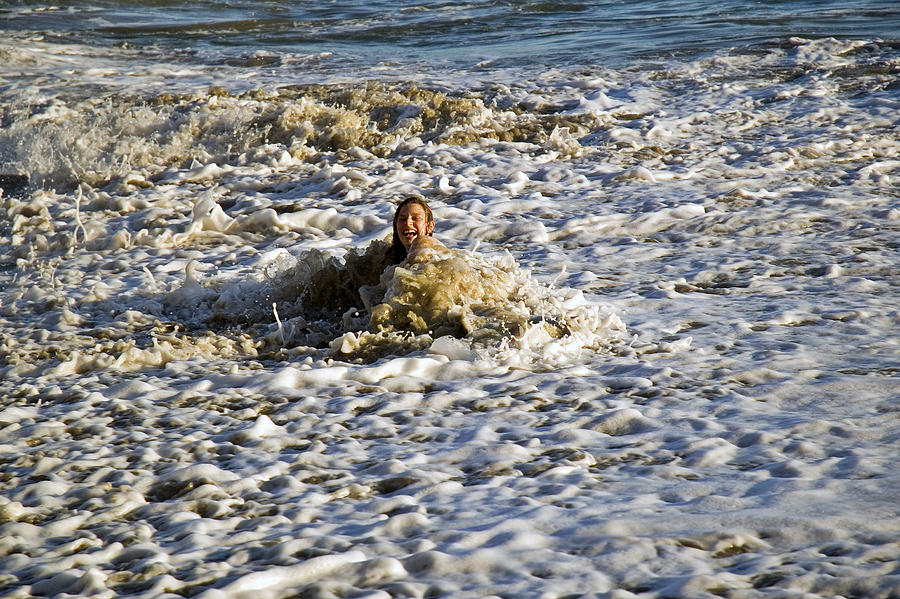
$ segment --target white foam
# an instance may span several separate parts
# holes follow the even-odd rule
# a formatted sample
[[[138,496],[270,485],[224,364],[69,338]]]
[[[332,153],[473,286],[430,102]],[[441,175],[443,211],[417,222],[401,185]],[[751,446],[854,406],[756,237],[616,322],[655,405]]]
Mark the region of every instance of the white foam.
[[[177,65],[139,51],[3,42],[6,60],[25,73],[4,88],[4,143],[15,142],[15,162],[56,188],[0,197],[8,228],[0,231],[0,476],[0,592],[27,595],[263,597],[316,596],[685,596],[728,595],[888,596],[897,594],[896,354],[896,195],[891,186],[900,175],[891,84],[896,50],[875,43],[806,39],[624,69],[439,73],[422,64],[422,86],[440,79],[445,97],[416,98],[405,86],[364,86],[361,73],[335,77],[366,109],[339,107],[325,91],[221,96],[207,92],[208,84],[251,83],[257,72]],[[436,236],[446,247],[430,256],[491,284],[437,303],[437,315],[412,334],[399,322],[441,294],[452,271],[416,263],[394,270],[368,298],[399,311],[379,332],[364,304],[338,307],[341,282],[376,263],[360,259],[367,248],[382,249],[396,202],[412,191],[428,198],[436,215]],[[470,326],[444,335],[434,324],[456,317]],[[379,139],[339,148],[342,134]],[[426,130],[429,111],[450,124]],[[146,94],[160,103],[134,101],[139,80]],[[297,299],[313,280],[321,294]],[[102,103],[82,90],[105,90]]]

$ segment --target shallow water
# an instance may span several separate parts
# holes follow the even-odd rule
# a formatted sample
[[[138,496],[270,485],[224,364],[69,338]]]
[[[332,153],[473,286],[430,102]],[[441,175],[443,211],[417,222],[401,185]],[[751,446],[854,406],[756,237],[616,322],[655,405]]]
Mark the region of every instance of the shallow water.
[[[6,11],[0,82],[0,152],[4,167],[0,210],[0,588],[6,596],[507,597],[892,597],[900,593],[896,451],[900,437],[897,330],[900,60],[896,10],[859,3],[845,9],[799,3],[734,4],[730,10],[647,2],[643,14],[610,4],[426,4],[386,13],[377,4],[347,8],[248,3],[215,12],[215,32],[201,16],[210,6],[75,4],[67,11],[34,4]],[[396,203],[410,193],[429,199],[445,251],[387,272],[379,261]],[[308,43],[286,22],[315,17],[322,33]],[[572,17],[610,12],[596,28]],[[452,34],[465,41],[466,52],[447,53]]]

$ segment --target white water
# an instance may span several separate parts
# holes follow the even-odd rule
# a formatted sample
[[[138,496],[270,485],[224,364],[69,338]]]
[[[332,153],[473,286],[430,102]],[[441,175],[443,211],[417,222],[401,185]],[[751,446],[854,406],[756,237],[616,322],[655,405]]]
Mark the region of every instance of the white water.
[[[181,74],[192,95],[141,104],[117,91],[104,100],[70,100],[39,75],[4,88],[17,99],[3,141],[18,140],[17,164],[45,184],[45,189],[2,199],[5,219],[0,320],[3,356],[0,421],[0,587],[7,596],[398,597],[468,596],[729,597],[892,597],[900,593],[897,343],[898,154],[896,56],[872,43],[796,41],[761,53],[736,53],[640,70],[547,73],[532,81],[460,88],[464,76],[442,76],[456,108],[429,142],[425,115],[438,101],[366,90],[362,99],[394,111],[377,132],[360,114],[311,98],[209,94],[202,74],[157,70],[146,76],[158,86]],[[365,312],[316,321],[306,305],[287,292],[389,234],[393,205],[408,192],[426,195],[436,213],[436,235],[469,272],[496,274],[502,293],[449,303],[486,321],[485,336],[403,335],[397,321],[378,334]],[[84,84],[122,74],[112,59],[71,77]],[[67,55],[36,56],[34,71],[55,68]],[[325,147],[340,128],[351,142],[340,149]],[[507,336],[509,318],[532,332]],[[545,328],[569,317],[568,335]],[[319,294],[338,297],[334,277]],[[268,140],[253,128],[274,121]]]

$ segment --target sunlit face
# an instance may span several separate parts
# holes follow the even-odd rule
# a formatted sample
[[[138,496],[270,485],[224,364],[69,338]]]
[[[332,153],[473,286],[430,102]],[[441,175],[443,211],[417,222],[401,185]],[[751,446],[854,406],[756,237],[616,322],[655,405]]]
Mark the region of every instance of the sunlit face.
[[[428,222],[427,213],[422,205],[415,203],[408,203],[401,208],[398,214],[396,227],[398,236],[404,247],[408,250],[413,242],[417,237],[430,235],[433,231],[434,227],[434,222]]]

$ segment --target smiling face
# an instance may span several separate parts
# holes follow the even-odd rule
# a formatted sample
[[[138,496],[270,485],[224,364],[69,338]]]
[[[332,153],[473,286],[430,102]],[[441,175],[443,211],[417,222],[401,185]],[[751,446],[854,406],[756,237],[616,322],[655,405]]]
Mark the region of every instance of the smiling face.
[[[434,222],[430,220],[425,208],[420,204],[414,202],[410,202],[402,206],[397,213],[397,219],[395,225],[395,233],[403,245],[408,250],[410,246],[417,237],[431,235],[434,229]]]

